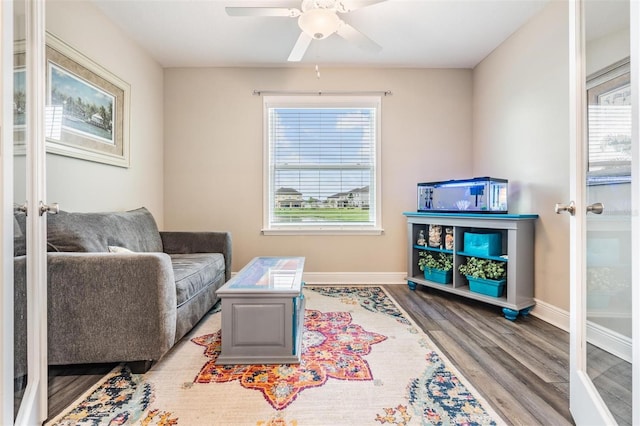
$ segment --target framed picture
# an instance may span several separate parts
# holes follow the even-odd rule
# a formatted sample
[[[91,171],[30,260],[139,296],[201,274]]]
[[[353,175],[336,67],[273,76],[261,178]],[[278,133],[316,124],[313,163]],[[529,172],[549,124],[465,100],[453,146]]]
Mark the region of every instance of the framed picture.
[[[52,133],[47,128],[47,152],[123,167],[129,167],[129,131],[130,85],[51,34],[47,34],[46,49],[46,74],[47,120],[54,114],[59,116],[57,128]]]
[[[24,150],[26,127],[26,59],[25,54],[24,41],[15,42],[14,51],[14,83],[13,110],[14,124],[13,122],[14,146],[14,150],[24,154]]]

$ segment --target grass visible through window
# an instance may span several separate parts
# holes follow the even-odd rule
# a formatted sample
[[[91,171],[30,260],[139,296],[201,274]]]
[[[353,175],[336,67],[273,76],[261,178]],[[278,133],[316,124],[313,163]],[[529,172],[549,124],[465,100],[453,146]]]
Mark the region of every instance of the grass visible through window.
[[[365,222],[369,221],[369,210],[361,208],[278,208],[274,210],[274,222],[285,223],[312,222]]]

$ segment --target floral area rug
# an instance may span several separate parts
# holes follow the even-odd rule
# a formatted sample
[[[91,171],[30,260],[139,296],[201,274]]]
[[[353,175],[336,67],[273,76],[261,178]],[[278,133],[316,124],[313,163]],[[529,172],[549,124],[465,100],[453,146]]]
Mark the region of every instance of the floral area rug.
[[[119,367],[47,425],[256,425],[260,426],[345,425],[494,425],[503,423],[494,411],[439,352],[427,336],[419,329],[382,288],[369,286],[343,287],[305,287],[306,307],[301,364],[271,365],[215,365],[220,349],[220,309],[214,310],[161,360],[144,375],[134,375],[124,366]]]

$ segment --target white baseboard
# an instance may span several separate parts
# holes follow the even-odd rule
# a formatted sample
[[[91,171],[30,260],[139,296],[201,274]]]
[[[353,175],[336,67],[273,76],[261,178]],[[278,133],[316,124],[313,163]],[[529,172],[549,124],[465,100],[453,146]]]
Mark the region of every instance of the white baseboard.
[[[629,338],[611,330],[594,323],[588,321],[587,326],[587,338],[588,342],[630,363],[632,362],[632,340]]]
[[[367,284],[377,285],[388,284],[406,284],[405,278],[407,274],[404,272],[371,272],[367,273],[355,272],[304,272],[303,279],[307,284],[354,284],[360,285]]]
[[[536,304],[529,314],[536,317],[569,333],[570,321],[570,317],[569,312],[561,309],[555,306],[539,300],[534,298]]]
[[[303,272],[303,281],[308,284],[319,285],[347,285],[351,284],[362,285],[403,284],[407,284],[406,278],[407,274],[404,272],[371,272],[367,273],[355,272]],[[232,277],[236,276],[237,272],[232,272]]]
[[[616,332],[589,321],[587,323],[587,341],[592,344],[628,362],[631,362],[632,356],[632,341],[631,339]],[[531,312],[532,315],[569,333],[570,313],[547,303],[537,300],[534,308]]]

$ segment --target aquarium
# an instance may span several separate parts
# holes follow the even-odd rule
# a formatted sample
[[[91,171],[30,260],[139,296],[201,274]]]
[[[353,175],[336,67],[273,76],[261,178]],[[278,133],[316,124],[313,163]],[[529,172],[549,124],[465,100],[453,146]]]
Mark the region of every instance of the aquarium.
[[[478,177],[473,179],[418,183],[417,190],[418,212],[474,213],[508,213],[508,180],[488,177]]]

